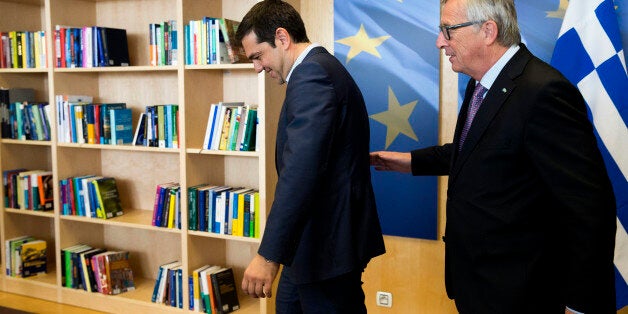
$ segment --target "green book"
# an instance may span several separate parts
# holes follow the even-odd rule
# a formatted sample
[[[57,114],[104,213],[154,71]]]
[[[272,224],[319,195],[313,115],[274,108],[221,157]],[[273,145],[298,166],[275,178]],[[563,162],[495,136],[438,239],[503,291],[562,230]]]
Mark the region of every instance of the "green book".
[[[100,212],[99,218],[107,219],[119,216],[123,214],[123,210],[121,204],[117,187],[115,178],[111,177],[106,177],[92,181],[96,191],[96,195],[98,202],[98,208]]]

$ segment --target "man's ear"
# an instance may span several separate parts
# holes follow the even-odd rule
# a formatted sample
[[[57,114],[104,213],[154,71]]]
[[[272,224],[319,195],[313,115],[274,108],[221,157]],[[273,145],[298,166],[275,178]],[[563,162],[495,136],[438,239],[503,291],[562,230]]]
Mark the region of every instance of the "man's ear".
[[[281,45],[286,48],[290,46],[291,42],[291,39],[288,31],[284,28],[281,27],[276,29],[275,36],[275,43],[277,46]]]
[[[499,31],[499,30],[495,22],[491,20],[484,22],[481,27],[482,28],[481,30],[483,33],[487,42],[487,44],[491,44],[496,41]]]

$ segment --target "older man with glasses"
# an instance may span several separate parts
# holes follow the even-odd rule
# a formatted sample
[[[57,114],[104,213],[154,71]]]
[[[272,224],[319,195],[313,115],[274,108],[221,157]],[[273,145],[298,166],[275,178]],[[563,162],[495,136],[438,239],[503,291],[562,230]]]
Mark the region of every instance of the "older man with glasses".
[[[616,213],[614,195],[580,92],[556,70],[531,54],[521,39],[513,0],[442,0],[440,33],[436,42],[437,47],[445,51],[453,70],[470,76],[452,143],[406,152],[371,152],[371,163],[377,170],[406,172],[415,175],[448,175],[447,214],[445,237],[445,279],[447,291],[461,313],[615,313],[614,269],[613,262]]]

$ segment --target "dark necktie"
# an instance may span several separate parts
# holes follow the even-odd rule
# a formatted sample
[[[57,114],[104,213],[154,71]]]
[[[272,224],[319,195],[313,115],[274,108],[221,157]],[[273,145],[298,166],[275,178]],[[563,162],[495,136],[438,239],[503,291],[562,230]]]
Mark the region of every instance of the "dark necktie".
[[[461,133],[459,144],[459,151],[461,150],[464,142],[466,138],[471,125],[476,114],[482,102],[484,95],[487,90],[485,87],[478,83],[475,87],[469,107],[466,120]]]

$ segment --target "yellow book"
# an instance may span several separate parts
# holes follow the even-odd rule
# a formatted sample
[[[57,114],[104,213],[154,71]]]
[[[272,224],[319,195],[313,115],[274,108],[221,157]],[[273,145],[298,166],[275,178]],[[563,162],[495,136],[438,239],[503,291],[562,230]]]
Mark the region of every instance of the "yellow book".
[[[28,68],[28,60],[26,50],[27,52],[28,47],[26,41],[26,37],[29,36],[26,32],[20,32],[22,33],[21,40],[21,45],[22,49],[21,53],[22,63],[22,68]]]
[[[257,190],[254,194],[254,205],[252,211],[251,209],[252,216],[254,212],[254,219],[251,219],[252,223],[253,221],[253,225],[251,228],[252,232],[250,233],[253,234],[255,238],[259,238],[260,236],[260,232],[259,228],[260,224],[259,203],[259,193]]]
[[[174,228],[175,226],[174,221],[175,223],[176,195],[176,188],[172,188],[173,189],[170,189],[169,199],[170,197],[169,203],[168,222],[167,227],[170,228]]]
[[[18,46],[16,42],[17,38],[17,32],[15,31],[10,31],[9,34],[10,42],[12,43],[10,47],[12,51],[11,55],[12,63],[12,68],[18,68],[18,52],[17,48]]]
[[[231,113],[233,109],[234,108],[228,107],[227,107],[224,114],[224,118],[222,127],[221,132],[219,146],[219,150],[225,150],[227,149],[227,145],[229,134],[231,123]]]
[[[244,210],[244,193],[241,193],[237,195],[238,199],[237,206],[237,219],[234,219],[233,224],[233,235],[236,236],[243,236]]]
[[[210,267],[210,265],[205,265],[192,271],[193,288],[193,311],[196,312],[201,312],[202,307],[201,305],[202,301],[201,296],[201,288],[199,278],[199,273],[204,270]]]

